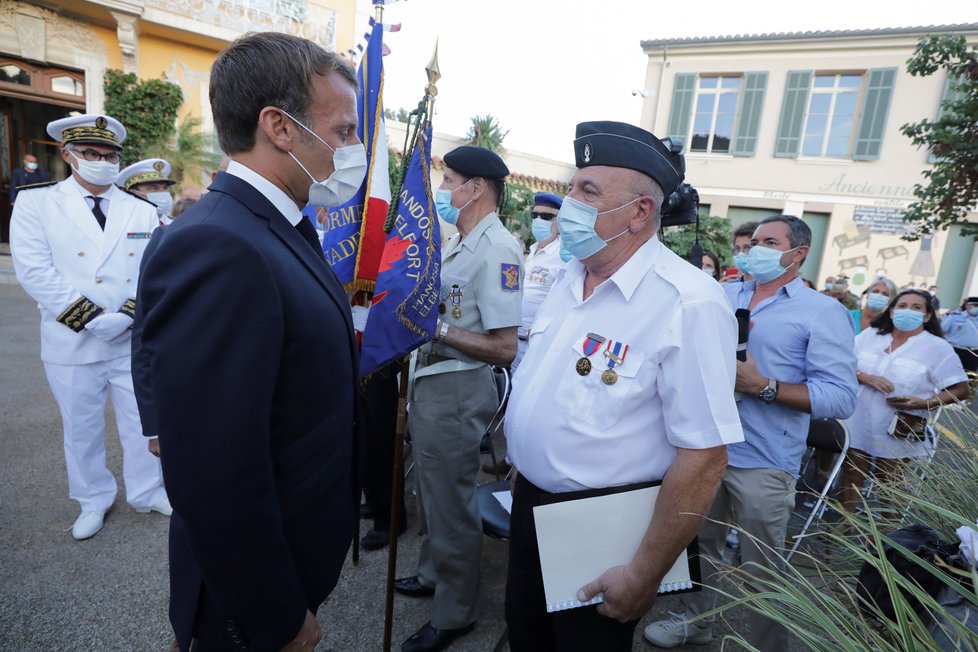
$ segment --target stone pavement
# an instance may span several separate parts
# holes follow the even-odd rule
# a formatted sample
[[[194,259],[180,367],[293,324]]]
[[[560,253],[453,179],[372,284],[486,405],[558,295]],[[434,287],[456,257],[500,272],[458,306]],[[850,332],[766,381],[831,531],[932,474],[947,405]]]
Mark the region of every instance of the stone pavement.
[[[171,637],[167,616],[167,519],[157,514],[136,514],[119,495],[102,532],[88,541],[74,542],[68,531],[77,514],[77,505],[67,498],[60,416],[45,379],[39,357],[38,314],[35,304],[17,284],[0,284],[0,451],[0,651],[24,652],[83,651],[155,652],[167,650]],[[358,568],[348,560],[337,589],[318,612],[324,638],[317,651],[376,651],[382,648],[387,552],[363,553]],[[502,612],[507,549],[504,542],[486,539],[483,556],[481,617],[474,632],[449,648],[454,652],[492,651],[504,628]],[[392,650],[427,620],[428,601],[396,596]],[[408,502],[411,529],[399,540],[398,577],[414,574],[419,542],[411,495]],[[110,409],[106,443],[109,465],[121,483],[121,452]],[[657,617],[668,609],[680,609],[678,597],[661,598],[653,611]],[[651,617],[646,615],[636,632],[634,650],[655,650],[641,639],[641,630]],[[706,652],[721,649],[718,637],[712,645],[695,647]],[[9,265],[9,257],[0,252],[0,269]],[[735,612],[735,623],[742,623],[742,615]]]

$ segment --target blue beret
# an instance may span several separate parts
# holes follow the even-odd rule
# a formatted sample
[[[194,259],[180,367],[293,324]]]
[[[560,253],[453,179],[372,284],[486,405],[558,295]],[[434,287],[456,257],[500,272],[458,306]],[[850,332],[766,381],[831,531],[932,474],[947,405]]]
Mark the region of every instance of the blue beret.
[[[561,208],[562,202],[562,198],[557,195],[549,193],[536,193],[534,197],[534,205],[551,207],[557,209]]]
[[[577,168],[592,166],[606,166],[633,169],[655,179],[667,198],[684,180],[685,163],[681,154],[671,151],[669,147],[651,133],[629,124],[610,121],[596,121],[577,124],[574,145]]]
[[[445,165],[455,171],[469,178],[478,177],[489,179],[502,179],[509,174],[509,169],[500,157],[495,153],[485,148],[470,146],[461,146],[444,155]]]

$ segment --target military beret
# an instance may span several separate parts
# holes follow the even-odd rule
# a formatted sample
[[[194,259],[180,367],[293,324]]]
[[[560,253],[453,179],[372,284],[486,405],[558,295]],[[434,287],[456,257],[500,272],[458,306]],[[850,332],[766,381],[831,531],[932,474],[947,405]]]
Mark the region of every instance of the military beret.
[[[556,194],[546,193],[536,193],[534,197],[534,206],[544,206],[559,209],[562,204],[562,198]]]
[[[50,122],[47,126],[47,133],[53,139],[65,145],[70,143],[106,145],[120,149],[127,135],[125,127],[117,120],[109,116],[90,114],[78,116],[71,116]]]
[[[444,155],[445,165],[455,171],[469,178],[478,177],[489,179],[502,179],[509,174],[509,169],[500,157],[493,152],[485,148],[470,146],[461,146]]]
[[[965,303],[968,304],[978,304],[978,296],[973,296],[965,299]]]
[[[668,146],[650,132],[626,123],[610,121],[596,121],[577,124],[574,146],[577,167],[606,166],[633,169],[655,179],[667,198],[684,180],[685,163],[681,154],[670,150]]]

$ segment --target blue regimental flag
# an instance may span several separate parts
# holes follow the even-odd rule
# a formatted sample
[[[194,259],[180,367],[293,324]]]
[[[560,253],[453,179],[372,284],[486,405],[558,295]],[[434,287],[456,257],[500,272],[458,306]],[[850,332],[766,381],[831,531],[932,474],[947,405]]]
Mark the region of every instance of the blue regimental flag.
[[[363,335],[360,362],[360,377],[364,376],[386,364],[405,355],[433,337],[438,316],[441,261],[439,225],[433,202],[430,182],[431,146],[431,126],[428,122],[418,134],[402,189],[398,198],[396,219],[387,238],[380,265],[373,301]]]
[[[358,135],[366,150],[368,169],[364,182],[356,195],[346,205],[318,211],[317,218],[324,230],[323,248],[326,259],[341,282],[348,289],[373,291],[385,236],[383,229],[391,197],[388,161],[388,146],[383,113],[383,41],[384,25],[371,19],[371,30],[366,34],[367,44],[358,69]]]

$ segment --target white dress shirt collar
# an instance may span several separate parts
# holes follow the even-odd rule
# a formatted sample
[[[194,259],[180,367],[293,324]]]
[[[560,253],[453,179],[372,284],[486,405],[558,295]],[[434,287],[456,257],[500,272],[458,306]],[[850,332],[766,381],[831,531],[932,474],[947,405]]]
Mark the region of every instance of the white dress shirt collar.
[[[301,211],[296,204],[284,191],[267,179],[239,162],[231,160],[226,171],[230,174],[237,177],[252,186],[261,194],[286,218],[293,227],[297,226],[302,217]]]
[[[639,248],[608,280],[617,287],[626,301],[630,300],[638,285],[655,262],[663,246],[655,234]],[[579,260],[573,259],[561,268],[558,277],[560,279],[567,275],[576,295],[580,297],[583,293],[583,285],[586,274],[586,268]]]
[[[111,201],[117,189],[114,185],[110,185],[107,190],[100,194],[95,194],[82,187],[72,174],[65,179],[66,186],[73,188],[82,198],[86,199],[86,204],[93,204],[87,200],[88,197],[95,196],[107,201]],[[104,207],[107,205],[103,204],[101,205]]]

